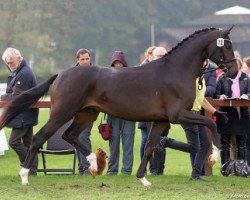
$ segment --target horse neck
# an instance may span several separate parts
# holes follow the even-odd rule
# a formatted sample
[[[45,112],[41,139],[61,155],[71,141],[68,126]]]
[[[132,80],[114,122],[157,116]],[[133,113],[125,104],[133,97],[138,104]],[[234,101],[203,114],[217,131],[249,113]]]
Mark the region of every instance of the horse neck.
[[[218,37],[218,32],[212,30],[210,31],[198,34],[192,38],[185,42],[180,46],[173,52],[165,58],[166,66],[172,66],[172,68],[180,68],[179,72],[184,72],[177,76],[189,77],[193,79],[197,78],[199,74],[204,61],[206,58],[203,57],[203,53],[206,47]]]

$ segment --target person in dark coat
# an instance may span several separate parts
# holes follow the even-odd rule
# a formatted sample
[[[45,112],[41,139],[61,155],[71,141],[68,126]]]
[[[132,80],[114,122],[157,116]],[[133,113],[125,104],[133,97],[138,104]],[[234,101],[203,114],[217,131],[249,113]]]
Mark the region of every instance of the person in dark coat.
[[[213,98],[214,95],[216,90],[216,71],[212,69],[216,68],[215,63],[213,63],[209,60],[205,60],[203,66],[206,69],[204,74],[203,77],[205,81],[206,88],[205,93],[205,97],[209,97]],[[199,138],[203,138],[201,137],[205,134],[207,134],[207,131],[202,125],[198,125],[198,130]],[[193,168],[194,164],[196,153],[190,153],[191,163],[191,164]],[[202,171],[202,176],[205,176],[205,166],[203,166]],[[205,116],[203,107],[201,110],[201,114]]]
[[[221,134],[221,143],[222,147],[221,152],[221,161],[222,165],[230,160],[230,146],[231,136],[235,135],[236,143],[237,159],[246,161],[246,138],[248,130],[250,116],[247,107],[221,107],[220,110],[226,112],[229,120],[229,121],[226,125],[218,116],[217,121],[218,132]],[[220,99],[233,98],[250,99],[250,78],[246,74],[241,71],[242,63],[240,59],[236,57],[238,65],[238,71],[234,78],[228,78],[223,75],[220,76],[217,82],[215,97]]]
[[[81,48],[83,49],[79,49],[76,54],[76,63],[75,67],[82,67],[80,68],[92,66],[91,59],[90,51],[87,49]],[[93,123],[92,123],[80,133],[78,137],[79,142],[83,143],[83,145],[91,151],[92,151],[92,147],[90,138],[91,134],[92,126],[93,128]],[[87,160],[85,156],[78,150],[77,149],[78,161],[78,165],[79,175],[89,175],[89,171],[88,171],[90,164]]]
[[[206,71],[207,71],[204,75],[205,82],[206,86],[205,97],[209,97],[213,98],[216,90],[216,71],[212,69],[216,68],[215,64],[208,60],[207,61],[208,63],[206,64],[205,62],[206,66]]]
[[[2,56],[2,60],[4,61],[11,73],[7,79],[7,85],[6,94],[0,96],[1,100],[11,101],[11,100],[22,92],[27,90],[35,86],[36,86],[36,79],[31,69],[21,55],[20,51],[14,48],[7,48]],[[29,147],[30,147],[33,135],[33,128],[38,122],[38,108],[32,108],[25,111],[18,115],[10,121],[6,126],[12,128],[11,133],[9,140],[9,144],[14,150],[17,154],[19,158],[21,166],[25,160]],[[36,156],[30,171],[30,175],[36,175],[38,160]]]

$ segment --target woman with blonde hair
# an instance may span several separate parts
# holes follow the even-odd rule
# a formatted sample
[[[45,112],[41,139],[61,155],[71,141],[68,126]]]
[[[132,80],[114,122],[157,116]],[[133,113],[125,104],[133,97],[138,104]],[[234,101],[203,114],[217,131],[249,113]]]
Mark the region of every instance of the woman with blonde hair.
[[[149,47],[146,49],[144,54],[145,58],[142,62],[141,65],[145,64],[153,60],[153,50],[157,47],[154,46],[150,46],[152,47]]]
[[[235,58],[238,66],[238,69],[241,69],[243,67],[243,63],[242,58],[239,52],[240,51],[234,51]]]

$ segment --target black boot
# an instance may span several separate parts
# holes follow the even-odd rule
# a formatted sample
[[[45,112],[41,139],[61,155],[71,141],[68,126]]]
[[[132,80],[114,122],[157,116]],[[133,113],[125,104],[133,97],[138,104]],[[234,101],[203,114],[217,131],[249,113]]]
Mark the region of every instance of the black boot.
[[[166,136],[160,138],[160,141],[158,145],[156,145],[156,148],[160,151],[161,151],[167,147],[189,153],[192,152],[192,148],[193,149],[191,145],[180,141],[177,141],[171,138],[169,138]]]
[[[230,154],[229,150],[221,150],[221,165],[225,164],[226,162],[230,160]]]
[[[238,148],[237,156],[239,161],[240,160],[246,161],[246,155],[245,151],[246,153],[246,148],[245,147],[242,147]]]
[[[241,135],[236,139],[237,151],[237,159],[240,160],[246,161],[246,136],[244,135],[241,136]]]

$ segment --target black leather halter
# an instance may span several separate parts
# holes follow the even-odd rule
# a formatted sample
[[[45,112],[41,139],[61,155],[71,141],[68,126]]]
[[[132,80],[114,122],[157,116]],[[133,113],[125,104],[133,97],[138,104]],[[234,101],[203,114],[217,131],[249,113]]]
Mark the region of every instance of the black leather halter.
[[[219,49],[220,53],[220,59],[218,63],[217,62],[218,68],[224,70],[222,71],[226,73],[232,66],[227,65],[227,64],[232,62],[236,60],[235,58],[228,60],[226,60],[223,52],[223,48],[221,48],[225,45],[223,44],[222,46],[218,46],[217,44],[217,48],[214,49],[212,53],[208,58],[209,60]],[[218,41],[218,39],[220,39],[224,40],[224,44],[226,42],[228,42],[232,44],[232,41],[228,39],[225,39],[222,37],[221,30],[218,31],[220,31],[220,34],[219,38],[215,39]],[[209,71],[213,71],[217,69],[211,69],[213,70],[209,70]],[[208,72],[203,71],[206,73]]]
[[[200,75],[198,77],[198,89],[202,89],[202,82],[203,76],[206,72],[207,73],[217,70],[218,68],[220,69],[225,73],[233,66],[227,64],[230,63],[236,60],[236,58],[230,59],[231,60],[226,60],[223,52],[223,48],[221,48],[225,45],[224,43],[226,42],[230,42],[232,45],[232,41],[228,39],[224,39],[222,36],[221,31],[223,30],[219,30],[220,34],[219,38],[216,39],[217,43],[217,48],[214,48],[213,52],[211,54],[207,59],[210,59],[219,49],[220,53],[220,58],[218,63],[217,64],[218,67],[216,67],[213,69],[207,70],[207,66],[203,66],[201,70]],[[218,45],[218,39],[222,39],[224,41],[223,43],[223,45],[219,46]]]

